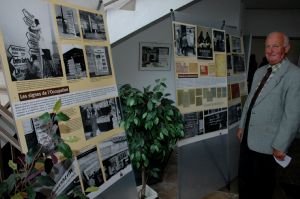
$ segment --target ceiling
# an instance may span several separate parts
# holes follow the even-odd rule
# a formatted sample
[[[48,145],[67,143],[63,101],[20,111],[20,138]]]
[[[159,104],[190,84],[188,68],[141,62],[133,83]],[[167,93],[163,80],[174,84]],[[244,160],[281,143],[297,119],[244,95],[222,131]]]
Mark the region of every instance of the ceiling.
[[[245,8],[248,9],[300,9],[300,0],[244,0]]]

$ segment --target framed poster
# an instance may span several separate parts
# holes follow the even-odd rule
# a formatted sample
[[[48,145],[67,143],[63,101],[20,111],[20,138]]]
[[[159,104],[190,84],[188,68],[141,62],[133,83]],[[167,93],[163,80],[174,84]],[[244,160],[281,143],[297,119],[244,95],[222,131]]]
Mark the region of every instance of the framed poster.
[[[171,45],[166,43],[158,43],[144,42],[140,42],[139,53],[139,70],[170,70],[171,65],[170,63],[171,57],[170,59],[171,53]]]

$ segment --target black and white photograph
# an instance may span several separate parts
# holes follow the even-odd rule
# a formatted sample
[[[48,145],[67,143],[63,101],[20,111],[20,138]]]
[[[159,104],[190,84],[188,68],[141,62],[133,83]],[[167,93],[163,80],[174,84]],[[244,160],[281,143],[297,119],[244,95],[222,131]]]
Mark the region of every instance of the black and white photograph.
[[[242,47],[243,49],[241,37],[232,36],[230,37],[231,39],[231,52],[234,53],[243,53],[243,51]]]
[[[98,187],[104,183],[104,179],[102,171],[100,166],[100,162],[96,146],[91,149],[87,150],[83,152],[77,156],[77,160],[79,165],[79,168],[83,184],[85,190],[89,187]]]
[[[89,104],[80,106],[80,111],[86,140],[87,140],[94,137],[99,135],[104,132],[109,131],[115,128],[119,128],[119,122],[121,118],[120,113],[120,111],[117,105],[115,97],[110,99],[108,99]]]
[[[218,109],[213,109],[204,111],[204,125],[205,133],[208,133],[224,129],[228,128],[227,127],[227,108],[216,108]]]
[[[175,54],[178,56],[196,56],[196,27],[194,26],[178,24],[174,24],[174,28],[175,48]]]
[[[100,14],[93,13],[81,10],[79,10],[79,12],[81,27],[84,40],[85,39],[100,40],[104,41],[108,39],[106,37],[106,33],[103,16]]]
[[[49,5],[46,1],[32,0],[26,1],[26,4],[21,3],[17,0],[4,0],[0,3],[6,6],[0,6],[0,11],[3,17],[0,18],[0,29],[2,30],[5,47],[12,81],[30,80],[54,77],[59,77],[63,76],[60,58],[57,45],[54,34],[51,18]],[[12,21],[14,23],[8,23],[8,21]]]
[[[169,44],[160,43],[140,42],[139,51],[139,70],[170,70],[171,66],[171,51],[171,45]]]
[[[78,173],[76,171],[76,161],[73,159],[65,159],[52,167],[52,169],[49,175],[53,180],[56,184],[52,187],[50,187],[50,194],[46,194],[49,195],[53,195],[57,197],[58,196],[64,194],[71,198],[75,198],[75,190],[80,190],[81,192],[81,187]]]
[[[192,137],[203,134],[204,132],[204,126],[203,113],[202,111],[200,112],[194,112],[188,113],[183,115],[184,119],[184,132],[185,134],[183,139],[187,138]]]
[[[87,77],[86,71],[86,67],[84,59],[83,47],[81,45],[63,44],[62,47],[64,63],[66,71],[66,75],[68,80],[77,79],[82,79]]]
[[[104,46],[85,46],[86,53],[87,57],[89,72],[90,77],[96,77],[112,75],[112,71],[110,61],[108,47]]]
[[[227,60],[227,76],[231,76],[233,73],[232,56],[231,54],[227,54],[226,56]]]
[[[56,22],[58,29],[59,34],[62,38],[67,39],[71,39],[80,38],[80,31],[79,26],[77,13],[76,9],[60,5],[55,5],[56,21]]]
[[[22,124],[23,126],[26,142],[28,150],[36,146],[37,146],[38,143],[42,145],[44,149],[46,154],[51,153],[54,149],[56,145],[55,144],[52,137],[56,134],[58,136],[60,136],[60,132],[58,124],[58,122],[52,122],[51,119],[48,123],[39,117],[35,117],[37,118],[33,118],[25,120],[24,120]]]
[[[231,53],[231,45],[230,42],[231,44],[230,39],[230,35],[228,34],[226,34],[226,53]]]
[[[116,175],[128,166],[130,165],[129,151],[125,133],[121,134],[104,141],[99,144],[100,153],[104,168],[106,177],[107,180]],[[118,177],[122,177],[121,173]]]
[[[245,68],[244,55],[242,54],[232,54],[232,58],[233,72],[236,73],[244,73],[246,69]]]
[[[242,110],[241,103],[234,105],[229,107],[228,110],[228,125],[231,125],[239,121],[240,121],[241,117]]]
[[[213,33],[213,39],[214,51],[217,52],[225,52],[225,32],[220,30],[215,30],[214,28]]]
[[[198,26],[197,29],[197,57],[198,59],[209,60],[213,60],[213,53],[212,34],[212,29]]]

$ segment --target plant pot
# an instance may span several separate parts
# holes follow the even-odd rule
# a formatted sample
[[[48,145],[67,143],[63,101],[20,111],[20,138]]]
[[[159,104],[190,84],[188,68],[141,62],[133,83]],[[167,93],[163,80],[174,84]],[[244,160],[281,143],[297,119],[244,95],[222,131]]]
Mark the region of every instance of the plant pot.
[[[146,195],[145,199],[157,199],[158,197],[158,196],[157,192],[147,185],[146,184],[146,188],[145,195]],[[139,185],[138,187],[137,185],[137,189],[138,195],[142,187],[142,185]]]

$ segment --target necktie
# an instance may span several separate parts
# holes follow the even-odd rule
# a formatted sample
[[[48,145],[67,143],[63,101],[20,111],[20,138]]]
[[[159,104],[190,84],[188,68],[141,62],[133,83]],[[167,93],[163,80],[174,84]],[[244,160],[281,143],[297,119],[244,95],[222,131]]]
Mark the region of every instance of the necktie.
[[[243,137],[242,142],[245,142],[247,137],[249,124],[250,119],[253,106],[254,106],[255,102],[261,91],[268,79],[272,72],[272,67],[269,67],[267,70],[267,72],[261,81],[252,98],[248,109],[246,119],[244,133]]]

